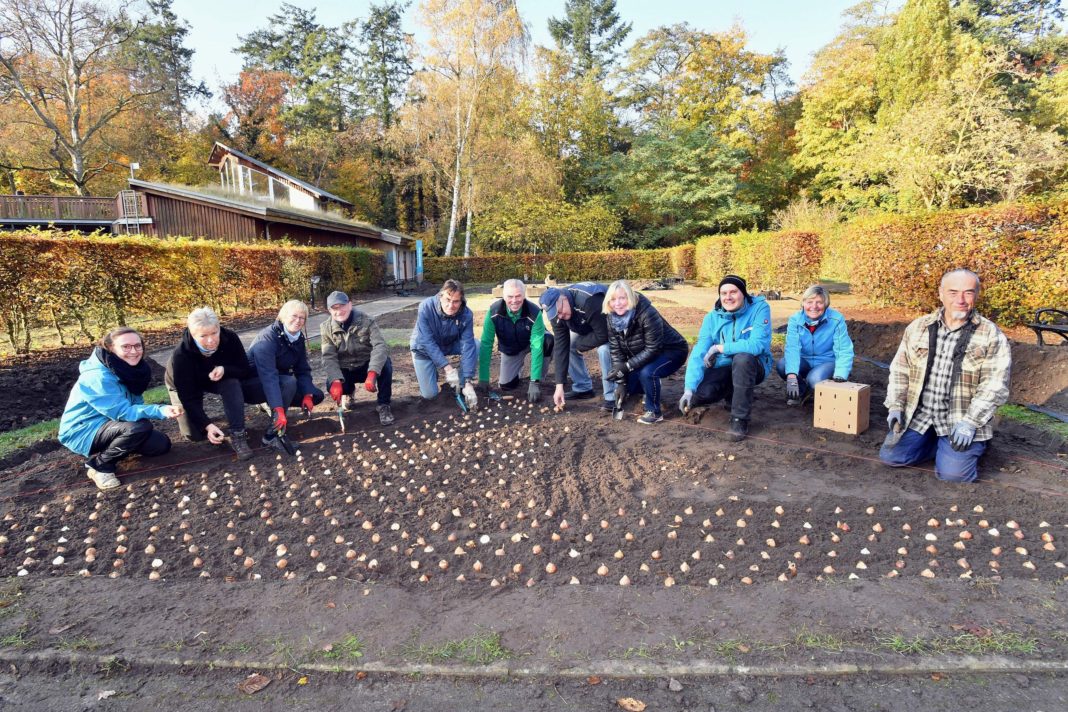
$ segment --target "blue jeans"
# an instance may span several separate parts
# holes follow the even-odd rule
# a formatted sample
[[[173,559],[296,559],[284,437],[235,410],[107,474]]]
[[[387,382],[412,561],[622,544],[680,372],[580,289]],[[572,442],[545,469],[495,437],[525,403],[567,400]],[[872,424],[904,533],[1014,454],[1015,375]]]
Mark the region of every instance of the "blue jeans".
[[[433,361],[415,352],[411,352],[412,358],[421,396],[428,400],[435,398],[440,391],[437,376],[438,370]],[[461,355],[461,346],[458,342],[454,350],[442,352],[447,356],[456,356]],[[478,351],[480,347],[478,340],[475,341],[476,353],[475,359],[477,365]],[[457,366],[463,381],[462,365],[458,364]]]
[[[644,392],[644,410],[661,416],[661,379],[675,373],[686,360],[688,353],[680,351],[670,351],[660,354],[647,364],[637,371],[629,373],[626,380],[628,394]]]
[[[592,378],[585,363],[583,354],[577,350],[576,343],[580,337],[572,331],[568,373],[572,381],[572,387],[574,391],[581,392],[591,391],[593,387]],[[596,351],[602,375],[602,384],[605,401],[614,401],[616,384],[603,378],[611,371],[612,364],[610,346],[606,343],[597,347]]]
[[[833,361],[815,366],[811,365],[803,356],[799,363],[798,371],[800,395],[803,397],[819,383],[833,377],[835,365]],[[776,361],[776,371],[784,381],[787,375],[785,368],[785,357]]]
[[[883,463],[893,467],[900,467],[914,465],[934,459],[936,474],[941,481],[969,483],[977,480],[978,470],[978,461],[987,448],[988,441],[973,442],[969,448],[960,452],[953,449],[948,436],[938,436],[933,425],[923,435],[909,428],[894,447],[890,448],[883,447],[878,455]]]

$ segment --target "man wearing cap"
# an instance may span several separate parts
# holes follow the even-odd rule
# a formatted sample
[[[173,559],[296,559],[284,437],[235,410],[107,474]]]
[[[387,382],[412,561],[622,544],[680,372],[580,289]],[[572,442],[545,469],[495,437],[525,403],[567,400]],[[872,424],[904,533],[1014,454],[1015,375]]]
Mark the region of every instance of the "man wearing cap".
[[[763,296],[752,297],[748,294],[745,280],[735,275],[728,275],[719,283],[719,298],[713,310],[704,318],[696,344],[689,357],[685,377],[685,391],[679,403],[680,410],[685,414],[693,407],[724,399],[730,403],[731,415],[728,431],[728,439],[741,441],[747,436],[755,387],[767,377],[773,366],[770,348],[771,342],[770,308]]]
[[[502,389],[513,390],[519,386],[521,373],[527,353],[531,356],[530,377],[527,395],[528,403],[537,403],[541,397],[540,382],[542,377],[544,356],[552,354],[553,335],[546,335],[540,307],[526,298],[526,285],[518,278],[504,281],[502,298],[494,301],[490,306],[485,317],[480,343],[479,374],[479,388],[488,396],[489,388],[490,364],[494,342],[498,344],[501,355],[498,383]]]
[[[596,349],[600,366],[604,399],[602,409],[610,412],[614,406],[616,383],[605,378],[612,370],[606,315],[602,311],[606,290],[604,285],[591,282],[580,282],[564,288],[551,287],[541,295],[540,303],[553,328],[554,344],[553,362],[556,385],[554,396],[555,406],[563,407],[567,399],[588,399],[594,396],[592,379],[583,357],[584,352]],[[572,390],[565,392],[565,384],[569,374],[572,380]]]
[[[321,323],[322,360],[329,394],[339,406],[350,407],[357,385],[361,384],[368,393],[377,393],[377,411],[381,425],[392,425],[395,420],[391,412],[392,368],[388,346],[374,318],[354,308],[347,294],[335,290],[327,298],[327,307],[331,318]]]

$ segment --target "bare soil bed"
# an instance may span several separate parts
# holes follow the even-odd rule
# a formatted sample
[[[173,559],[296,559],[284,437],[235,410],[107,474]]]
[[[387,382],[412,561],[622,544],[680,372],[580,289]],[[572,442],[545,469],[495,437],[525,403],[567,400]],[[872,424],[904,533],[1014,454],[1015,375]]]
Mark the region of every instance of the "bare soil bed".
[[[667,421],[653,428],[637,424],[638,397],[622,423],[598,413],[590,401],[571,403],[562,415],[512,397],[464,415],[448,390],[431,403],[421,401],[406,349],[393,349],[395,426],[381,428],[365,392],[340,433],[335,413],[325,405],[289,429],[302,448],[300,460],[283,459],[262,448],[248,464],[208,445],[179,442],[167,457],[130,462],[118,492],[98,494],[80,470],[80,459],[62,450],[39,454],[0,475],[0,576],[10,576],[25,604],[0,617],[0,636],[17,632],[36,649],[55,650],[78,634],[127,659],[159,653],[177,641],[191,657],[234,656],[290,664],[321,659],[323,648],[356,630],[366,644],[366,660],[408,660],[418,644],[460,638],[476,629],[497,631],[512,654],[557,664],[644,655],[693,660],[729,654],[749,662],[793,656],[836,661],[869,659],[877,635],[957,635],[962,629],[1039,641],[1029,656],[1063,656],[1068,648],[1065,601],[1068,456],[1024,426],[1003,426],[982,463],[983,480],[973,485],[940,484],[929,467],[891,470],[875,461],[884,432],[885,371],[858,360],[852,380],[873,384],[870,431],[856,437],[811,428],[812,404],[787,409],[776,375],[760,385],[750,439],[734,445],[722,437],[729,414],[717,405],[689,421],[670,408],[682,391],[681,372],[663,383]],[[846,648],[835,652],[790,646],[804,630],[833,632]],[[859,350],[901,337],[895,322],[892,339],[854,324]],[[267,423],[261,413],[249,422],[255,437]],[[758,647],[754,640],[777,641],[786,647]]]

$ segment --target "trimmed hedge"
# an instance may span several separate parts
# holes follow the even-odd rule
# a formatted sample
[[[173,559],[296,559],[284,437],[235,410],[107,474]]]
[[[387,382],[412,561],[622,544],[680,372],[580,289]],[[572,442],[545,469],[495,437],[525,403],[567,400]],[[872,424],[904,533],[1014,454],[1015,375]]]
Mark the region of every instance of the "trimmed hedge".
[[[0,282],[11,286],[0,291],[0,323],[10,344],[18,353],[29,350],[29,330],[44,323],[75,324],[85,337],[94,338],[89,324],[125,324],[128,316],[169,313],[209,304],[221,313],[274,304],[307,294],[311,274],[321,275],[320,292],[336,289],[356,292],[379,286],[386,268],[383,254],[364,248],[270,246],[201,240],[90,236],[60,231],[21,231],[0,234]]]
[[[938,306],[937,289],[940,276],[950,268],[965,267],[976,271],[984,282],[978,309],[1002,323],[1023,323],[1032,320],[1036,309],[1043,307],[1068,308],[1068,201],[1040,203],[1010,204],[937,213],[923,216],[882,216],[852,223],[846,227],[848,242],[854,245],[855,257],[851,283],[852,290],[875,303],[927,310]]]
[[[717,284],[725,274],[737,274],[746,279],[748,288],[753,292],[763,289],[798,291],[818,281],[822,254],[820,237],[817,233],[796,231],[775,232],[744,232],[726,236],[713,236],[699,239],[695,247],[695,279],[702,284]]]
[[[650,250],[582,252],[532,255],[504,253],[465,258],[461,257],[441,257],[429,258],[424,261],[424,279],[434,285],[452,277],[462,282],[485,283],[499,283],[506,279],[526,276],[531,282],[541,282],[548,274],[563,282],[671,277],[692,278],[694,273],[693,260],[694,249],[691,244],[678,247]]]

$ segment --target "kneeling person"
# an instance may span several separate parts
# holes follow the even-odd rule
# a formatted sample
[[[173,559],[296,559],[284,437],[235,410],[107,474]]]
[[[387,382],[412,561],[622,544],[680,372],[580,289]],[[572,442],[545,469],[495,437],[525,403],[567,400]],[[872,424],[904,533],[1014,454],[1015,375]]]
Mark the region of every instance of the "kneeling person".
[[[479,346],[473,335],[473,313],[467,305],[463,286],[457,280],[447,279],[438,294],[428,298],[420,304],[416,324],[410,338],[410,349],[421,395],[429,401],[439,394],[437,371],[443,368],[448,385],[461,390],[468,409],[476,409],[478,400],[473,381],[478,368]],[[460,369],[456,368],[447,360],[449,355],[460,355]]]
[[[58,438],[65,447],[85,457],[88,477],[103,491],[121,486],[116,474],[117,463],[129,455],[158,456],[170,451],[171,441],[166,435],[154,429],[151,421],[179,417],[181,408],[171,405],[149,405],[144,403],[143,395],[151,380],[151,369],[144,359],[144,347],[141,335],[131,327],[119,327],[108,333],[94,349],[91,356],[79,364],[79,377],[71,392],[61,417]]]
[[[327,297],[327,307],[331,317],[321,324],[322,361],[330,395],[339,406],[350,407],[348,402],[355,392],[358,383],[368,392],[377,394],[377,411],[381,425],[391,425],[396,421],[391,413],[392,369],[388,346],[374,318],[354,308],[347,294],[335,290]]]
[[[244,346],[236,333],[220,326],[219,318],[209,306],[190,312],[181,341],[172,354],[166,368],[165,381],[172,404],[181,407],[183,413],[178,419],[179,428],[183,436],[192,441],[207,440],[214,445],[221,445],[226,439],[226,434],[207,415],[204,408],[204,397],[208,392],[220,396],[230,429],[230,443],[241,461],[252,457],[245,429],[245,400],[243,384],[252,374]]]
[[[552,356],[553,336],[546,333],[541,308],[526,298],[526,285],[519,279],[509,279],[503,283],[503,298],[493,302],[487,312],[480,341],[479,360],[479,385],[485,396],[489,394],[490,364],[494,342],[498,342],[501,358],[498,382],[501,388],[511,390],[518,387],[525,358],[529,352],[531,358],[530,375],[527,397],[528,403],[537,403],[541,397],[540,382],[543,374],[544,360]]]

